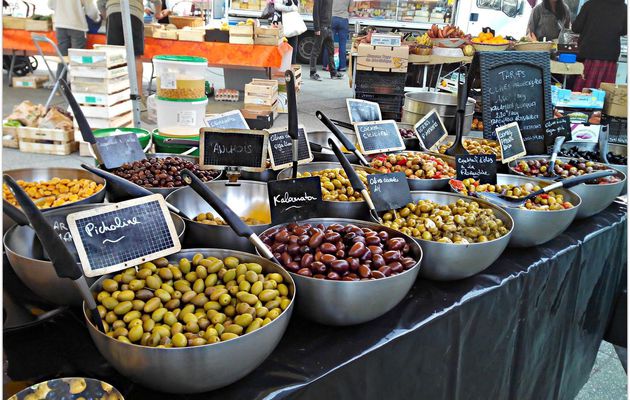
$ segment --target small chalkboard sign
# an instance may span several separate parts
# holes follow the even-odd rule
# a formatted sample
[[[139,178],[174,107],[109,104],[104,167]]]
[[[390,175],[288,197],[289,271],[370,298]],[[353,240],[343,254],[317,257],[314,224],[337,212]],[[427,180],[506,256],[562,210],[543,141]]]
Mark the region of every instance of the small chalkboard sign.
[[[102,163],[106,169],[110,169],[117,168],[126,163],[131,163],[135,161],[142,160],[146,158],[145,154],[136,134],[134,133],[124,133],[122,134],[117,134],[101,137],[96,137],[96,147]]]
[[[481,154],[475,155],[469,154],[471,155],[455,155],[455,161],[456,165],[457,179],[460,180],[471,178],[478,180],[483,184],[496,184],[497,180],[497,172],[496,155],[487,155]]]
[[[436,110],[434,109],[414,125],[414,131],[421,144],[423,144],[425,149],[430,150],[434,149],[437,146],[449,135],[443,123]]]
[[[79,256],[84,273],[88,278],[114,272],[178,252],[182,248],[163,195],[156,194],[67,215],[68,225]]]
[[[563,117],[551,119],[546,121],[544,126],[546,135],[545,136],[545,143],[547,154],[551,154],[554,144],[556,137],[564,137],[568,140],[571,140],[571,124],[570,117],[566,116],[568,117]]]
[[[405,206],[413,201],[411,197],[409,185],[406,176],[403,172],[395,172],[397,173],[377,174],[372,174],[367,176],[369,188],[371,198],[377,211],[397,209]]]
[[[322,194],[320,177],[308,177],[306,178],[292,179],[273,181],[268,182],[268,190],[270,207],[272,220],[274,224],[297,221],[317,217],[322,215],[324,211],[324,206]]]
[[[351,123],[375,121],[379,121],[382,120],[382,116],[379,103],[355,99],[346,99],[349,117]]]
[[[250,129],[245,119],[242,114],[239,110],[234,110],[228,112],[211,116],[206,118],[206,125],[211,128],[228,129]]]
[[[292,138],[289,136],[288,129],[283,129],[269,130],[269,156],[273,170],[278,170],[292,166],[293,157]],[[314,158],[312,154],[307,134],[303,126],[299,126],[298,133],[298,165],[311,162]]]
[[[357,139],[362,153],[367,155],[377,153],[387,152],[401,150],[405,149],[404,141],[400,135],[396,122],[392,120],[383,120],[385,121],[362,122],[355,124],[355,131],[357,135]]]
[[[503,126],[496,128],[496,137],[499,142],[501,150],[502,163],[508,163],[527,154],[517,121]]]
[[[267,159],[268,135],[268,131],[241,130],[206,128],[202,128],[200,134],[200,142],[199,146],[200,152],[200,165],[202,169],[214,169],[228,167],[240,167],[244,170],[257,172],[265,169]]]

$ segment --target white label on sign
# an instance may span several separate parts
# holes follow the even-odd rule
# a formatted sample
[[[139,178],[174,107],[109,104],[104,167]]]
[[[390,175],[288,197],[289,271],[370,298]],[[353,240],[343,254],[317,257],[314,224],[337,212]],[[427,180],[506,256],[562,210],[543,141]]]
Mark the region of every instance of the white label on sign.
[[[177,89],[177,82],[176,75],[173,73],[166,73],[161,76],[160,77],[160,85],[161,89]]]
[[[196,125],[196,112],[194,111],[180,111],[177,115],[177,121],[178,125],[183,126],[192,126]]]

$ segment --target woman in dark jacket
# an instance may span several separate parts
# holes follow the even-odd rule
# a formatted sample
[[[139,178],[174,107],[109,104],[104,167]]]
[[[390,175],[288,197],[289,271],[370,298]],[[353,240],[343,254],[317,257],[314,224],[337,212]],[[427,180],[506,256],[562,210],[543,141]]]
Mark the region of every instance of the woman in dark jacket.
[[[544,0],[533,9],[528,23],[527,32],[530,37],[534,40],[543,41],[543,39],[547,41],[551,41],[558,38],[562,28],[569,28],[570,24],[570,12],[563,0]]]
[[[602,82],[614,83],[616,79],[617,61],[620,54],[620,40],[621,36],[627,35],[627,6],[623,0],[588,0],[582,7],[572,26],[573,31],[580,34],[579,41],[579,58],[584,64],[584,74],[576,80],[573,90],[580,91],[584,88],[599,88]]]

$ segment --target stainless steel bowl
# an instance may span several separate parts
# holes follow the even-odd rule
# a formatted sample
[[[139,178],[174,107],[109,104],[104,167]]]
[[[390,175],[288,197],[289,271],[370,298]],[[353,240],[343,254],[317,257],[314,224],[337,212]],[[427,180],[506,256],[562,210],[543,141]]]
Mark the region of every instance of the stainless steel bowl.
[[[451,178],[433,179],[407,179],[411,191],[425,190],[440,191],[448,191],[448,183]],[[455,168],[455,158],[451,156],[446,155],[433,152],[428,152],[422,151],[418,152],[410,151],[402,151],[404,152],[393,153],[391,154],[406,153],[410,153],[408,154],[417,153],[428,154],[441,159],[448,163],[451,167]],[[375,157],[373,155],[370,160]]]
[[[280,316],[267,325],[255,331],[228,341],[200,346],[179,348],[156,348],[124,343],[109,337],[96,329],[87,316],[87,312],[84,306],[84,314],[90,334],[99,351],[118,372],[133,381],[154,390],[177,394],[205,392],[229,385],[250,373],[270,355],[284,334],[292,314],[294,301],[293,300]],[[282,268],[266,259],[252,254],[221,249],[187,249],[166,258],[174,262],[184,257],[191,259],[195,253],[222,258],[234,256],[245,262],[255,262],[261,264],[265,273],[275,272],[282,275],[294,300],[296,289],[291,275]],[[93,293],[99,293],[104,276],[91,286]]]
[[[295,273],[289,273],[294,279],[297,289],[297,312],[303,317],[325,325],[344,326],[360,324],[377,318],[394,308],[405,296],[413,285],[420,270],[423,257],[423,252],[419,245],[411,238],[401,233],[374,223],[349,219],[327,218],[319,218],[300,221],[300,223],[322,224],[326,226],[336,223],[343,224],[351,224],[361,227],[385,230],[391,235],[404,238],[411,247],[411,254],[418,262],[412,268],[400,274],[386,278],[362,281],[335,281],[305,277]]]
[[[511,216],[514,221],[514,229],[509,244],[510,247],[527,247],[536,246],[547,242],[553,239],[562,233],[573,221],[577,215],[581,200],[579,196],[570,190],[561,188],[554,191],[563,195],[565,201],[571,202],[574,206],[573,208],[553,211],[539,211],[508,207],[502,208]],[[544,187],[551,183],[548,181],[527,177],[505,174],[497,174],[497,183],[504,185],[514,185],[518,186],[530,183]]]
[[[177,157],[195,164],[198,164],[198,157],[194,156],[189,156],[177,154],[165,153],[155,153],[153,154],[145,154],[149,158],[154,157],[158,158]],[[108,199],[111,202],[117,202],[128,198],[125,192],[121,192],[119,188],[111,184],[107,191]],[[171,193],[179,189],[179,187],[168,188],[160,187],[156,188],[152,187],[147,187],[148,190],[155,194],[160,194],[164,197],[166,197]],[[220,172],[213,180],[220,179],[223,172]]]
[[[609,152],[627,157],[627,145],[615,144],[609,143],[608,148]],[[620,171],[626,175],[627,178],[628,174],[628,165],[608,164],[610,166]],[[626,181],[621,191],[621,195],[625,195],[627,192],[627,181]]]
[[[53,304],[62,305],[79,306],[83,300],[70,279],[58,277],[53,265],[44,254],[40,242],[31,226],[23,226],[15,225],[8,230],[3,238],[4,248],[11,267],[26,286],[30,288],[34,293]],[[48,212],[53,215],[59,216],[103,206],[103,204],[86,204],[67,207]],[[182,240],[185,232],[185,224],[182,218],[175,214],[171,213],[178,237]],[[94,279],[86,278],[91,283]]]
[[[329,147],[327,140],[331,137],[336,143],[340,144],[333,133],[327,130],[325,131],[308,132],[308,140],[325,147]],[[311,147],[315,162],[337,162],[338,160],[336,156],[332,150],[324,149],[321,151],[316,151]],[[358,158],[353,153],[344,153],[349,162],[357,165],[359,162]],[[356,146],[357,141],[355,133],[350,133],[344,132],[347,138]]]
[[[361,219],[366,220],[370,219],[369,208],[364,201],[351,202],[349,201],[325,201],[326,205],[323,217],[337,218]],[[320,171],[328,169],[342,169],[341,163],[336,162],[311,162],[311,163],[298,166],[298,173]],[[278,175],[278,180],[290,179],[292,175],[292,168],[288,168],[281,171]],[[375,169],[357,165],[353,165],[354,170],[361,170],[365,171],[369,174],[379,174],[380,172]]]
[[[622,189],[626,183],[626,175],[617,169],[618,173],[615,175],[622,180],[616,183],[599,185],[600,184],[580,184],[570,189],[580,197],[582,201],[577,213],[576,219],[580,219],[587,218],[602,211],[610,205],[616,197],[620,195]],[[544,156],[528,156],[513,161],[509,163],[509,169],[511,174],[524,176],[525,175],[513,169],[521,160],[537,160],[547,159],[550,157]],[[557,159],[566,162],[573,158],[559,157]],[[542,177],[538,177],[541,179],[549,181],[553,180],[552,178]],[[601,166],[610,167],[610,165],[598,163],[595,163]]]
[[[186,222],[188,230],[184,244],[185,247],[207,247],[214,246],[221,248],[251,252],[255,249],[248,240],[240,237],[227,225],[223,226],[209,225],[194,221],[195,217],[201,213],[211,212],[216,216],[220,215],[213,209],[190,187],[183,187],[167,196],[166,201],[175,206],[187,216]],[[271,226],[270,209],[266,182],[239,181],[237,185],[228,185],[226,181],[216,181],[204,183],[210,189],[238,215],[245,217],[251,217],[261,220],[270,221],[266,224],[250,226],[255,233],[260,233]]]
[[[453,94],[434,92],[413,92],[405,94],[403,109],[402,118],[402,123],[414,125],[428,113],[435,109],[440,116],[448,132],[455,132],[456,128],[455,123],[455,117],[457,109],[457,96]],[[476,101],[468,97],[465,109],[465,117],[463,134],[467,134],[471,129]]]
[[[508,230],[507,234],[498,239],[482,243],[460,244],[441,243],[419,239],[414,239],[421,245],[424,255],[423,267],[420,272],[420,276],[424,278],[441,281],[449,281],[463,279],[474,275],[484,270],[497,260],[507,246],[513,233],[514,225],[513,219],[506,211],[495,205],[479,199],[473,199],[484,208],[491,208],[496,216],[501,219]],[[446,206],[462,198],[468,202],[472,199],[461,194],[424,191],[415,191],[410,193],[414,202],[421,200],[429,200]]]
[[[276,179],[279,172],[269,169],[267,169],[261,172],[240,171],[239,181],[252,181],[263,182],[265,183]],[[225,176],[225,171],[224,174]]]
[[[45,212],[79,204],[101,203],[104,201],[107,187],[106,182],[101,178],[83,169],[65,168],[29,168],[9,170],[3,172],[16,180],[21,180],[29,182],[40,181],[47,181],[56,177],[64,179],[89,179],[104,185],[103,189],[89,197],[69,204],[41,210]],[[9,228],[16,223],[3,212],[3,235],[7,232]],[[9,207],[13,207],[11,204]]]

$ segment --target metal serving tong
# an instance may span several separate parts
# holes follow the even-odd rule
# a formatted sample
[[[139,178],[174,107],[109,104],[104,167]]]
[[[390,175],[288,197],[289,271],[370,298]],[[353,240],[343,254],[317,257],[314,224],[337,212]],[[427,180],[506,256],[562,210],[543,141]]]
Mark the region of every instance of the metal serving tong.
[[[468,96],[468,89],[466,75],[467,70],[465,66],[461,66],[458,83],[457,102],[457,108],[455,121],[456,129],[456,137],[452,146],[446,150],[445,154],[452,156],[469,154],[462,144],[462,138],[464,129],[465,117],[465,112]]]
[[[292,178],[296,180],[298,171],[298,157],[299,153],[298,144],[299,133],[297,104],[295,88],[295,78],[292,70],[287,70],[285,73],[285,79],[287,90],[288,114],[288,133],[292,140]]]
[[[551,175],[554,176],[558,177],[559,176],[555,171],[555,165],[558,154],[560,151],[565,140],[565,136],[560,136],[555,138],[554,144],[553,148],[552,153],[548,167],[548,171],[549,170]]]

